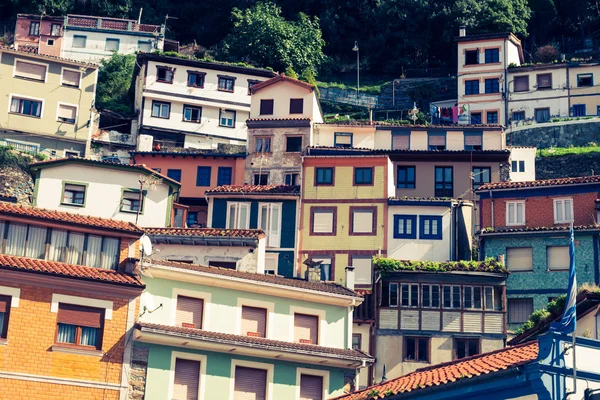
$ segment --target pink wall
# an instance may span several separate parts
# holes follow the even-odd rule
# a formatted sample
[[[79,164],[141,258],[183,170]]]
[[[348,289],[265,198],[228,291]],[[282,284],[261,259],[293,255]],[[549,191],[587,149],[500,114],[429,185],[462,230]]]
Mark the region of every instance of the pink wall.
[[[41,54],[56,56],[60,56],[60,49],[62,40],[62,36],[51,36],[51,25],[56,24],[61,26],[60,35],[62,35],[62,28],[63,22],[62,18],[55,17],[47,18],[41,20],[40,28],[40,36],[29,36],[31,20],[32,21],[40,22],[40,18],[18,17],[15,28],[15,42],[18,46],[37,45],[39,42],[39,48],[38,53]],[[48,40],[54,41],[53,45],[48,45]]]

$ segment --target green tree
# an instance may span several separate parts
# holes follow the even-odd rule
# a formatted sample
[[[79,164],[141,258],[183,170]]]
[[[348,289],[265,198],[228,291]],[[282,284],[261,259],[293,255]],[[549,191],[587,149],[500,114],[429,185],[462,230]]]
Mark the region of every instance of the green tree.
[[[299,78],[301,80],[308,83],[314,85],[317,96],[320,96],[320,93],[318,89],[317,82],[315,75],[312,69],[310,68],[306,68],[301,74]]]
[[[298,75],[297,74],[291,66],[288,66],[285,70],[285,75],[289,77],[294,79],[298,79]]]
[[[135,63],[136,55],[125,55],[114,53],[111,57],[102,61],[99,69],[98,84],[96,95],[96,107],[100,109],[107,109],[127,115],[132,113],[133,103],[133,97],[129,94]]]

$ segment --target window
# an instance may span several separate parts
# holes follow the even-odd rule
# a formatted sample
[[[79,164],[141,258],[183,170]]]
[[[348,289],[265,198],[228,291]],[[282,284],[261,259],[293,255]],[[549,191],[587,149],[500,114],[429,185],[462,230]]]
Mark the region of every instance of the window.
[[[39,81],[45,81],[46,77],[47,67],[46,65],[27,62],[17,60],[15,64],[15,69],[14,73],[16,77]]]
[[[40,101],[16,98],[12,97],[10,111],[12,113],[35,117],[39,118],[41,116],[42,106],[42,102]]]
[[[74,70],[63,69],[62,72],[61,84],[64,86],[79,87],[80,83],[81,73],[77,70],[78,71]]]
[[[271,115],[273,114],[274,106],[274,100],[272,99],[261,99],[260,102],[260,115]]]
[[[554,223],[566,223],[573,222],[573,199],[554,199]]]
[[[584,104],[574,104],[572,107],[572,116],[577,117],[581,117],[586,116],[586,105]]]
[[[553,74],[550,73],[546,74],[540,74],[536,75],[537,87],[538,90],[541,90],[552,89],[552,75]]]
[[[533,271],[533,255],[531,247],[513,247],[506,249],[506,265],[509,271]]]
[[[62,104],[59,104],[58,107],[57,119],[59,123],[60,122],[70,124],[75,124],[76,119],[77,109],[75,106],[70,106]]]
[[[397,188],[406,188],[413,189],[416,187],[415,172],[416,167],[412,166],[397,166]]]
[[[478,286],[473,287],[471,286],[463,286],[463,307],[466,309],[483,309],[482,288]]]
[[[252,94],[251,88],[255,85],[261,82],[262,81],[256,80],[254,80],[248,79],[248,90],[247,94],[250,95]]]
[[[410,133],[392,133],[392,149],[395,150],[409,150],[410,148]]]
[[[487,124],[497,124],[498,122],[498,112],[496,111],[488,111],[487,110],[486,115]]]
[[[402,307],[419,307],[419,284],[407,284],[403,283],[401,286],[401,303]]]
[[[466,50],[465,53],[465,65],[471,65],[478,64],[479,62],[479,51],[477,50]]]
[[[525,172],[525,161],[518,161],[514,160],[512,161],[511,162],[511,171],[514,172]]]
[[[499,61],[499,49],[495,48],[497,49],[486,49],[485,52],[485,63],[498,63]]]
[[[479,87],[480,83],[479,80],[465,80],[465,95],[474,95],[479,94]]]
[[[525,120],[526,116],[525,111],[517,111],[512,113],[512,121],[521,121]]]
[[[282,214],[282,203],[259,203],[258,227],[264,231],[267,236],[267,241],[266,245],[269,247],[280,247]]]
[[[549,271],[558,270],[569,270],[570,264],[569,246],[547,246],[546,250],[547,256],[547,267]]]
[[[473,177],[472,189],[475,190],[484,184],[491,181],[491,167],[473,167],[472,171]]]
[[[188,122],[194,122],[199,123],[201,120],[202,112],[202,108],[188,105],[184,105],[183,108],[183,121]]]
[[[440,285],[421,285],[421,306],[425,308],[440,308]]]
[[[333,185],[334,173],[334,168],[315,168],[315,186],[324,185]]]
[[[376,208],[362,209],[358,208],[358,209],[351,207],[351,223],[350,234],[357,234],[372,235],[376,234]]]
[[[416,215],[394,215],[394,238],[399,239],[416,239],[417,235],[417,231],[416,227],[417,219]]]
[[[453,167],[435,167],[435,197],[453,197]]]
[[[47,41],[47,45],[50,46],[54,46],[54,39],[48,39]]]
[[[300,393],[299,400],[323,400],[323,377],[314,375],[301,374],[300,379]]]
[[[302,137],[300,136],[286,136],[286,152],[301,152],[302,150]]]
[[[321,270],[321,280],[324,281],[331,281],[333,280],[333,276],[332,259],[331,257],[326,257],[322,258],[311,258],[314,263],[320,262],[319,266]]]
[[[218,167],[217,186],[227,185],[231,185],[232,181],[232,167]]]
[[[226,226],[227,224],[227,229],[249,229],[249,219],[250,207],[249,203],[228,202],[228,208]]]
[[[485,309],[490,310],[503,311],[502,290],[498,288],[489,287],[485,287]]]
[[[397,307],[399,303],[399,291],[398,284],[396,283],[390,283],[389,290],[389,306],[392,307]]]
[[[443,308],[453,308],[457,309],[461,307],[461,303],[460,286],[443,286]]]
[[[454,359],[459,359],[476,355],[480,353],[480,339],[476,338],[454,338]]]
[[[7,339],[7,333],[10,314],[10,310],[12,298],[11,296],[0,295],[0,339]]]
[[[481,124],[482,122],[482,116],[481,112],[471,112],[471,124]]]
[[[510,201],[506,203],[506,222],[507,226],[516,225],[525,225],[525,201]]]
[[[483,143],[482,145],[483,139],[483,133],[465,133],[464,136],[464,143],[465,150],[472,151],[476,151],[483,150]]]
[[[198,224],[198,212],[194,212],[188,211],[186,219],[186,223],[187,227],[191,227],[197,224]]]
[[[246,306],[242,306],[241,317],[242,318],[241,325],[241,335],[246,336],[261,337],[266,338],[267,310],[262,308]]]
[[[202,329],[204,305],[204,300],[202,299],[178,295],[176,302],[176,316],[175,318],[177,327],[191,328],[196,329]]]
[[[373,185],[373,167],[354,167],[354,185]]]
[[[174,70],[172,68],[161,66],[157,66],[157,82],[168,83],[173,83],[174,74]]]
[[[256,137],[256,153],[270,153],[271,151],[271,138],[269,137]]]
[[[62,200],[61,204],[72,205],[78,205],[82,206],[85,205],[85,201],[86,185],[69,184],[65,183],[63,189],[63,193]]]
[[[168,119],[170,118],[170,112],[171,104],[169,103],[161,102],[157,101],[153,101],[152,104],[152,111],[151,115],[152,117]]]
[[[57,327],[55,341],[56,345],[61,345],[81,347],[97,349],[101,349],[104,314],[105,310],[100,308],[85,307],[76,305],[60,303],[58,307],[57,320]]]
[[[51,24],[51,36],[60,36],[61,32],[61,25],[59,24]]]
[[[362,335],[360,334],[352,334],[352,349],[356,350],[360,350],[362,346]]]
[[[237,366],[235,368],[233,400],[246,400],[250,399],[255,400],[267,400],[267,370]]]
[[[149,53],[152,49],[151,43],[148,41],[138,41],[138,45],[137,48],[138,52]]]
[[[265,274],[268,275],[277,275],[278,273],[278,269],[279,253],[266,253],[265,256]]]
[[[219,125],[221,126],[233,128],[235,127],[236,113],[236,111],[228,110],[220,110],[219,121]]]
[[[336,228],[336,213],[335,208],[312,208],[311,211],[311,235],[328,235],[335,234]]]
[[[534,110],[535,114],[535,120],[537,123],[541,123],[548,122],[550,119],[550,109],[548,108],[540,108]]]
[[[428,149],[431,150],[445,150],[446,148],[446,135],[442,133],[443,134],[435,133],[429,133],[428,136]]]
[[[121,212],[131,212],[135,213],[143,211],[143,194],[141,197],[139,190],[137,191],[129,190],[131,191],[123,191],[121,207]]]
[[[206,73],[188,71],[188,76],[187,83],[188,87],[200,88],[204,88],[205,74]]]
[[[525,323],[533,312],[533,298],[513,298],[508,300],[508,323],[515,324],[520,324]]]
[[[178,182],[181,182],[182,172],[182,170],[180,169],[167,169],[167,176],[172,179]]]
[[[198,166],[197,169],[197,173],[196,186],[211,186],[211,167],[209,166]]]
[[[181,400],[198,399],[198,395],[200,384],[199,380],[200,378],[200,361],[176,358],[175,363],[173,390],[172,400]]]
[[[212,260],[210,261],[209,262],[209,266],[212,267],[216,267],[228,269],[237,270],[237,262],[233,261]],[[190,260],[189,263],[193,263]]]
[[[261,174],[254,174],[253,177],[254,185],[268,185],[269,177],[269,173],[263,173]]]
[[[419,239],[442,240],[442,216],[420,216],[420,232]]]
[[[115,39],[107,38],[106,41],[105,46],[105,50],[108,51],[115,51],[115,52],[119,50],[120,42],[120,40],[119,39]]]
[[[294,315],[294,341],[297,343],[318,344],[318,326],[319,320],[318,316],[296,313]]]
[[[29,27],[29,35],[34,36],[39,36],[40,32],[40,23],[35,21],[31,21]]]
[[[524,92],[529,91],[529,76],[516,76],[514,79],[514,92]]]
[[[593,75],[592,73],[589,73],[585,74],[578,74],[577,77],[577,86],[580,87],[590,87],[594,85],[593,82]]]
[[[485,79],[485,93],[498,93],[500,92],[499,87],[499,82],[498,78],[494,78],[496,79]]]
[[[299,174],[297,173],[288,173],[286,174],[285,175],[285,184],[288,185],[299,185]]]
[[[234,88],[235,78],[233,77],[219,76],[218,79],[218,90],[222,91],[233,92]]]
[[[75,48],[85,48],[86,46],[86,42],[87,38],[88,37],[79,35],[75,35],[73,36],[72,47]]]
[[[351,148],[353,143],[353,135],[352,133],[342,132],[335,132],[334,135],[334,146],[337,147],[347,148]]]
[[[290,114],[303,114],[303,99],[290,99]]]
[[[429,363],[429,345],[430,339],[422,337],[404,337],[404,361],[421,362]]]

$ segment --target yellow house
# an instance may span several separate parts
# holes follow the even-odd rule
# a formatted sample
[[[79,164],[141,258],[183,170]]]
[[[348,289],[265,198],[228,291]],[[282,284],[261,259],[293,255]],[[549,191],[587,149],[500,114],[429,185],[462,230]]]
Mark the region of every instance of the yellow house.
[[[9,145],[21,150],[44,154],[50,157],[84,155],[89,146],[94,118],[93,107],[97,84],[98,66],[46,55],[42,55],[0,47],[0,114],[0,145]]]

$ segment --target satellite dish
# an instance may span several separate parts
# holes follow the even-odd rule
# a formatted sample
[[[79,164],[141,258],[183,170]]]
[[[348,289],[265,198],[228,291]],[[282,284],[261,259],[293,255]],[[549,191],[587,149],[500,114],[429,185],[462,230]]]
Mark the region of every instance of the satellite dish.
[[[145,256],[150,256],[152,253],[152,244],[150,239],[145,233],[140,239],[140,243],[142,247],[142,250]]]

